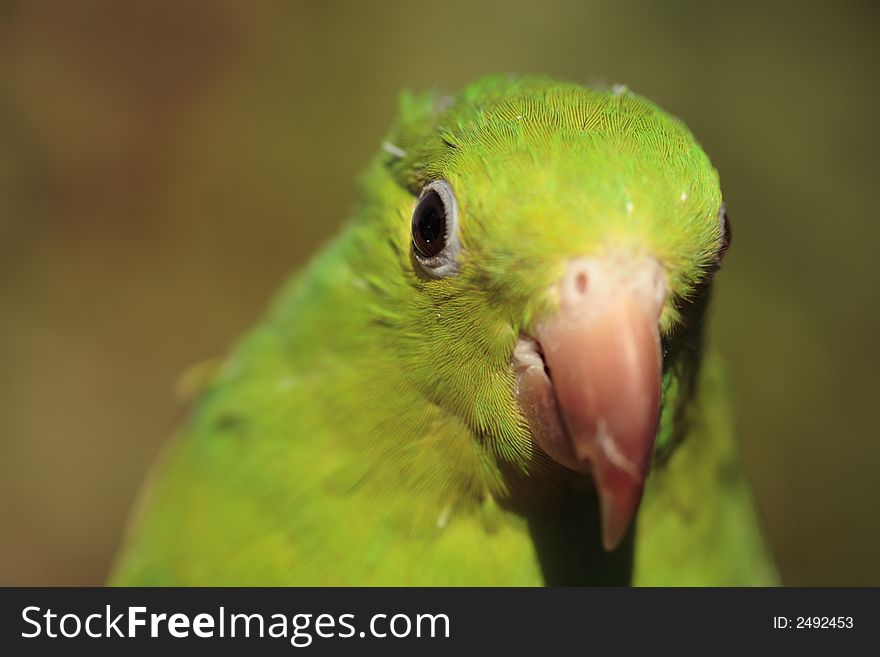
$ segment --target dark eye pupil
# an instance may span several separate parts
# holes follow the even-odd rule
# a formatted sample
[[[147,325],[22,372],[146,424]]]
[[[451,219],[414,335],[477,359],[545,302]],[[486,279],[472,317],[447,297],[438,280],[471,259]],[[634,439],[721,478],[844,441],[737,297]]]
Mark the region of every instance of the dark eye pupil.
[[[729,248],[731,242],[732,234],[730,223],[725,209],[722,209],[721,217],[722,225],[722,239],[721,246],[719,250],[718,260],[721,261],[724,257]]]
[[[442,201],[437,192],[431,190],[419,202],[413,215],[412,228],[413,244],[419,255],[426,258],[435,256],[443,250],[446,240],[446,211]]]

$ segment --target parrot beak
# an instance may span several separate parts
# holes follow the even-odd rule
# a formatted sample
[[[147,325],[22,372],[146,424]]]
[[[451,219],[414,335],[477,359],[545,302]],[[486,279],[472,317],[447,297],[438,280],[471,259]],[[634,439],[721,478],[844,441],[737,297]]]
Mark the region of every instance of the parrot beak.
[[[592,475],[601,503],[603,545],[609,552],[619,545],[638,507],[651,460],[659,420],[662,372],[659,321],[666,296],[665,272],[661,264],[653,258],[578,257],[568,261],[565,275],[557,285],[560,312],[537,325],[534,338],[521,338],[512,358],[517,375],[519,401],[537,442],[547,454],[565,467]]]

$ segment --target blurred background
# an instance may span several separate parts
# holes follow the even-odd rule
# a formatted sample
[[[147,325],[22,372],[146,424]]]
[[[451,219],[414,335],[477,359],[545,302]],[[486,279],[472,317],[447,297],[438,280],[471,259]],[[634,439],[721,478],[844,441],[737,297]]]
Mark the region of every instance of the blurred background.
[[[868,3],[780,3],[474,2],[114,2],[0,2],[0,585],[101,584],[135,493],[151,461],[184,412],[173,393],[179,374],[198,361],[221,354],[259,315],[282,279],[333,234],[356,202],[355,176],[379,146],[402,88],[454,90],[489,72],[545,73],[585,83],[624,83],[685,120],[719,168],[735,238],[718,283],[711,337],[729,360],[745,455],[785,583],[792,585],[880,585],[880,375],[880,298],[877,268],[880,224],[874,192],[880,173],[876,119],[880,33]]]

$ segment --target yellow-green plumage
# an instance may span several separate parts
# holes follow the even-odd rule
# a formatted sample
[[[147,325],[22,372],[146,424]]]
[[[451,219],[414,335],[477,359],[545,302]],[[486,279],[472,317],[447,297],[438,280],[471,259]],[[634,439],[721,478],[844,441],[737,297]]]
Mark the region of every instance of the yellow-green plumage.
[[[629,92],[598,92],[545,79],[493,78],[477,83],[451,101],[432,94],[402,98],[400,118],[362,181],[363,201],[351,224],[280,294],[267,316],[232,352],[155,470],[132,521],[132,531],[111,580],[121,584],[233,584],[516,585],[611,583],[753,584],[774,582],[736,452],[725,395],[716,364],[700,369],[699,322],[687,313],[704,298],[716,262],[720,197],[716,172],[684,126]],[[600,549],[597,499],[588,478],[558,467],[536,447],[515,399],[510,357],[519,334],[555,308],[549,290],[565,258],[611,245],[656,253],[669,271],[670,298],[660,321],[670,354],[657,455],[634,533],[611,555]],[[409,220],[421,186],[439,178],[450,181],[461,209],[461,252],[455,277],[428,278],[413,261]]]

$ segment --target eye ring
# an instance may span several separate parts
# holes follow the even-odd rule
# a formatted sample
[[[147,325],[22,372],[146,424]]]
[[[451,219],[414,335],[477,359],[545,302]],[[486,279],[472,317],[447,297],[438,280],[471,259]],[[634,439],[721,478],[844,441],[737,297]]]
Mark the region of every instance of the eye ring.
[[[460,250],[458,231],[458,206],[450,184],[446,180],[438,179],[430,183],[423,188],[413,212],[411,224],[411,234],[413,254],[425,273],[434,278],[445,278],[457,274],[458,267],[456,258]]]
[[[728,250],[732,240],[732,231],[729,219],[728,218],[725,204],[722,203],[719,211],[720,233],[721,237],[720,238],[717,260],[719,264],[722,262]]]

